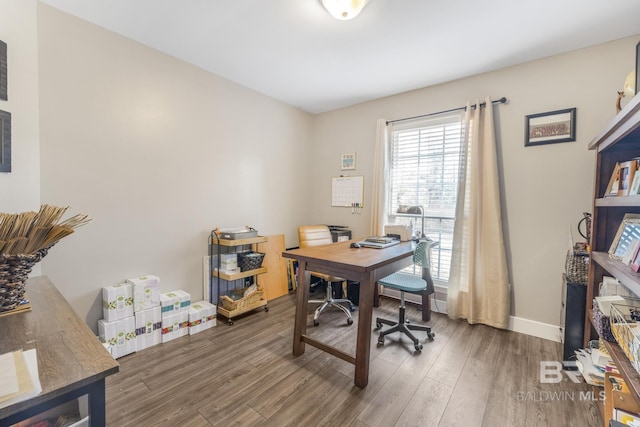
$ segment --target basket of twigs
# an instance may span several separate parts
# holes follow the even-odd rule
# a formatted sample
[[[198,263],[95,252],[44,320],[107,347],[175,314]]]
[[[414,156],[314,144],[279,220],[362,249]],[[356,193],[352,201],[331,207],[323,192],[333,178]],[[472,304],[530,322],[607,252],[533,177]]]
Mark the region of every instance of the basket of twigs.
[[[87,223],[91,220],[85,215],[76,215],[65,220],[61,220],[68,207],[59,207],[47,205],[42,205],[39,212],[25,212],[14,214],[0,213],[0,313],[14,309],[24,300],[25,283],[32,269],[47,253],[49,249],[61,239],[73,233],[74,229]]]

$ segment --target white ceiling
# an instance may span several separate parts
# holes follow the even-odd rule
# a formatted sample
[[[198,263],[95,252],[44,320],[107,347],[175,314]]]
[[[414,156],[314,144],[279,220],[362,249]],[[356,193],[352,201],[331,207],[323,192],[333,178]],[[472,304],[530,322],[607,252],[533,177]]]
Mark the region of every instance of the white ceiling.
[[[629,36],[640,34],[640,0],[539,0],[535,1],[497,0],[371,0],[359,16],[351,21],[338,21],[329,15],[317,0],[41,0],[45,3],[269,96],[312,113],[324,112],[378,98],[490,71]]]

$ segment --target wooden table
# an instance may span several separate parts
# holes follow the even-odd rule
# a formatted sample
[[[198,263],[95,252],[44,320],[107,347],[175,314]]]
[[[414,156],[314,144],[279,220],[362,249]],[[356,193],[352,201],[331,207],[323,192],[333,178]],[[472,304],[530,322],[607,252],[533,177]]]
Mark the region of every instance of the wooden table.
[[[411,264],[414,245],[410,242],[404,242],[384,249],[362,248],[350,248],[350,241],[327,245],[295,249],[283,253],[284,257],[299,261],[298,282],[294,331],[293,354],[298,356],[303,354],[307,343],[355,365],[354,384],[363,389],[368,383],[370,348],[374,288],[378,280]],[[316,340],[306,335],[310,275],[310,271],[328,274],[346,279],[360,282],[356,353],[355,357],[336,348]]]
[[[89,402],[89,420],[92,427],[105,425],[105,377],[119,371],[119,365],[109,354],[83,320],[77,316],[70,305],[53,285],[47,277],[42,276],[28,279],[26,289],[32,307],[32,311],[0,317],[0,354],[21,350],[36,349],[37,354],[39,377],[43,392],[35,397],[0,409],[0,425],[10,425],[86,394]]]

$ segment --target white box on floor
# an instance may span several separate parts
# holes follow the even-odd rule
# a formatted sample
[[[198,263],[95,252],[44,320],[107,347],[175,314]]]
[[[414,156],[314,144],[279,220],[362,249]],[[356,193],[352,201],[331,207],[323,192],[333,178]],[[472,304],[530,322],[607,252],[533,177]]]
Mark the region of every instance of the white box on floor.
[[[149,309],[140,311],[135,313],[136,333],[136,349],[139,351],[162,342],[162,322],[161,307],[157,306]]]
[[[191,304],[191,295],[183,290],[177,290],[169,292],[160,294],[160,304],[162,312],[162,316],[164,317],[171,314],[182,312],[188,312],[189,307]]]
[[[98,325],[98,329],[100,340],[111,345],[111,353],[114,359],[127,355],[136,351],[135,318],[132,316],[127,318],[118,320],[111,322],[107,322],[104,320],[99,320]]]
[[[133,316],[133,289],[131,284],[126,282],[109,286],[103,287],[102,291],[103,311],[103,319],[109,322],[128,317]]]
[[[189,334],[192,335],[194,334],[210,328],[216,325],[216,306],[206,301],[199,301],[192,304],[189,309]]]
[[[127,279],[127,282],[132,284],[133,288],[134,308],[135,312],[148,309],[160,305],[160,288],[159,277],[152,275],[148,275],[135,278]]]
[[[188,312],[181,312],[167,315],[162,317],[162,343],[165,343],[188,334]]]

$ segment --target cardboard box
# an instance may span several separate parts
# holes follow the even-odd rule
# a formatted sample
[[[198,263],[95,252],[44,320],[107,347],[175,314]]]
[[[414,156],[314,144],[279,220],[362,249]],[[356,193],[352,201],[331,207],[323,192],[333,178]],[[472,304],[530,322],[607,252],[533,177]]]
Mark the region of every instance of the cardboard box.
[[[216,306],[206,301],[199,301],[194,303],[190,306],[188,314],[189,316],[189,334],[192,335],[194,334],[210,328],[216,325]]]
[[[238,267],[238,259],[237,254],[220,254],[220,270],[229,271],[235,271]]]
[[[182,312],[188,312],[189,307],[191,304],[191,295],[183,290],[177,290],[169,292],[160,294],[160,304],[163,318],[167,315]]]
[[[126,318],[117,320],[112,322],[108,322],[103,319],[98,321],[98,327],[99,337],[102,342],[111,344],[111,356],[115,359],[137,351],[136,350],[135,318],[133,316]]]
[[[127,279],[128,283],[132,284],[133,290],[134,312],[140,311],[152,308],[160,305],[160,288],[159,277],[152,275],[148,275],[135,278]]]
[[[162,322],[161,307],[157,306],[150,309],[140,311],[135,313],[136,350],[139,351],[162,342]]]
[[[162,323],[162,343],[166,343],[180,337],[187,335],[189,331],[188,324],[188,312],[184,311],[182,312],[176,313],[163,316]]]
[[[103,319],[110,322],[132,316],[133,314],[133,289],[131,284],[126,282],[119,284],[103,287],[102,291],[103,311]]]

